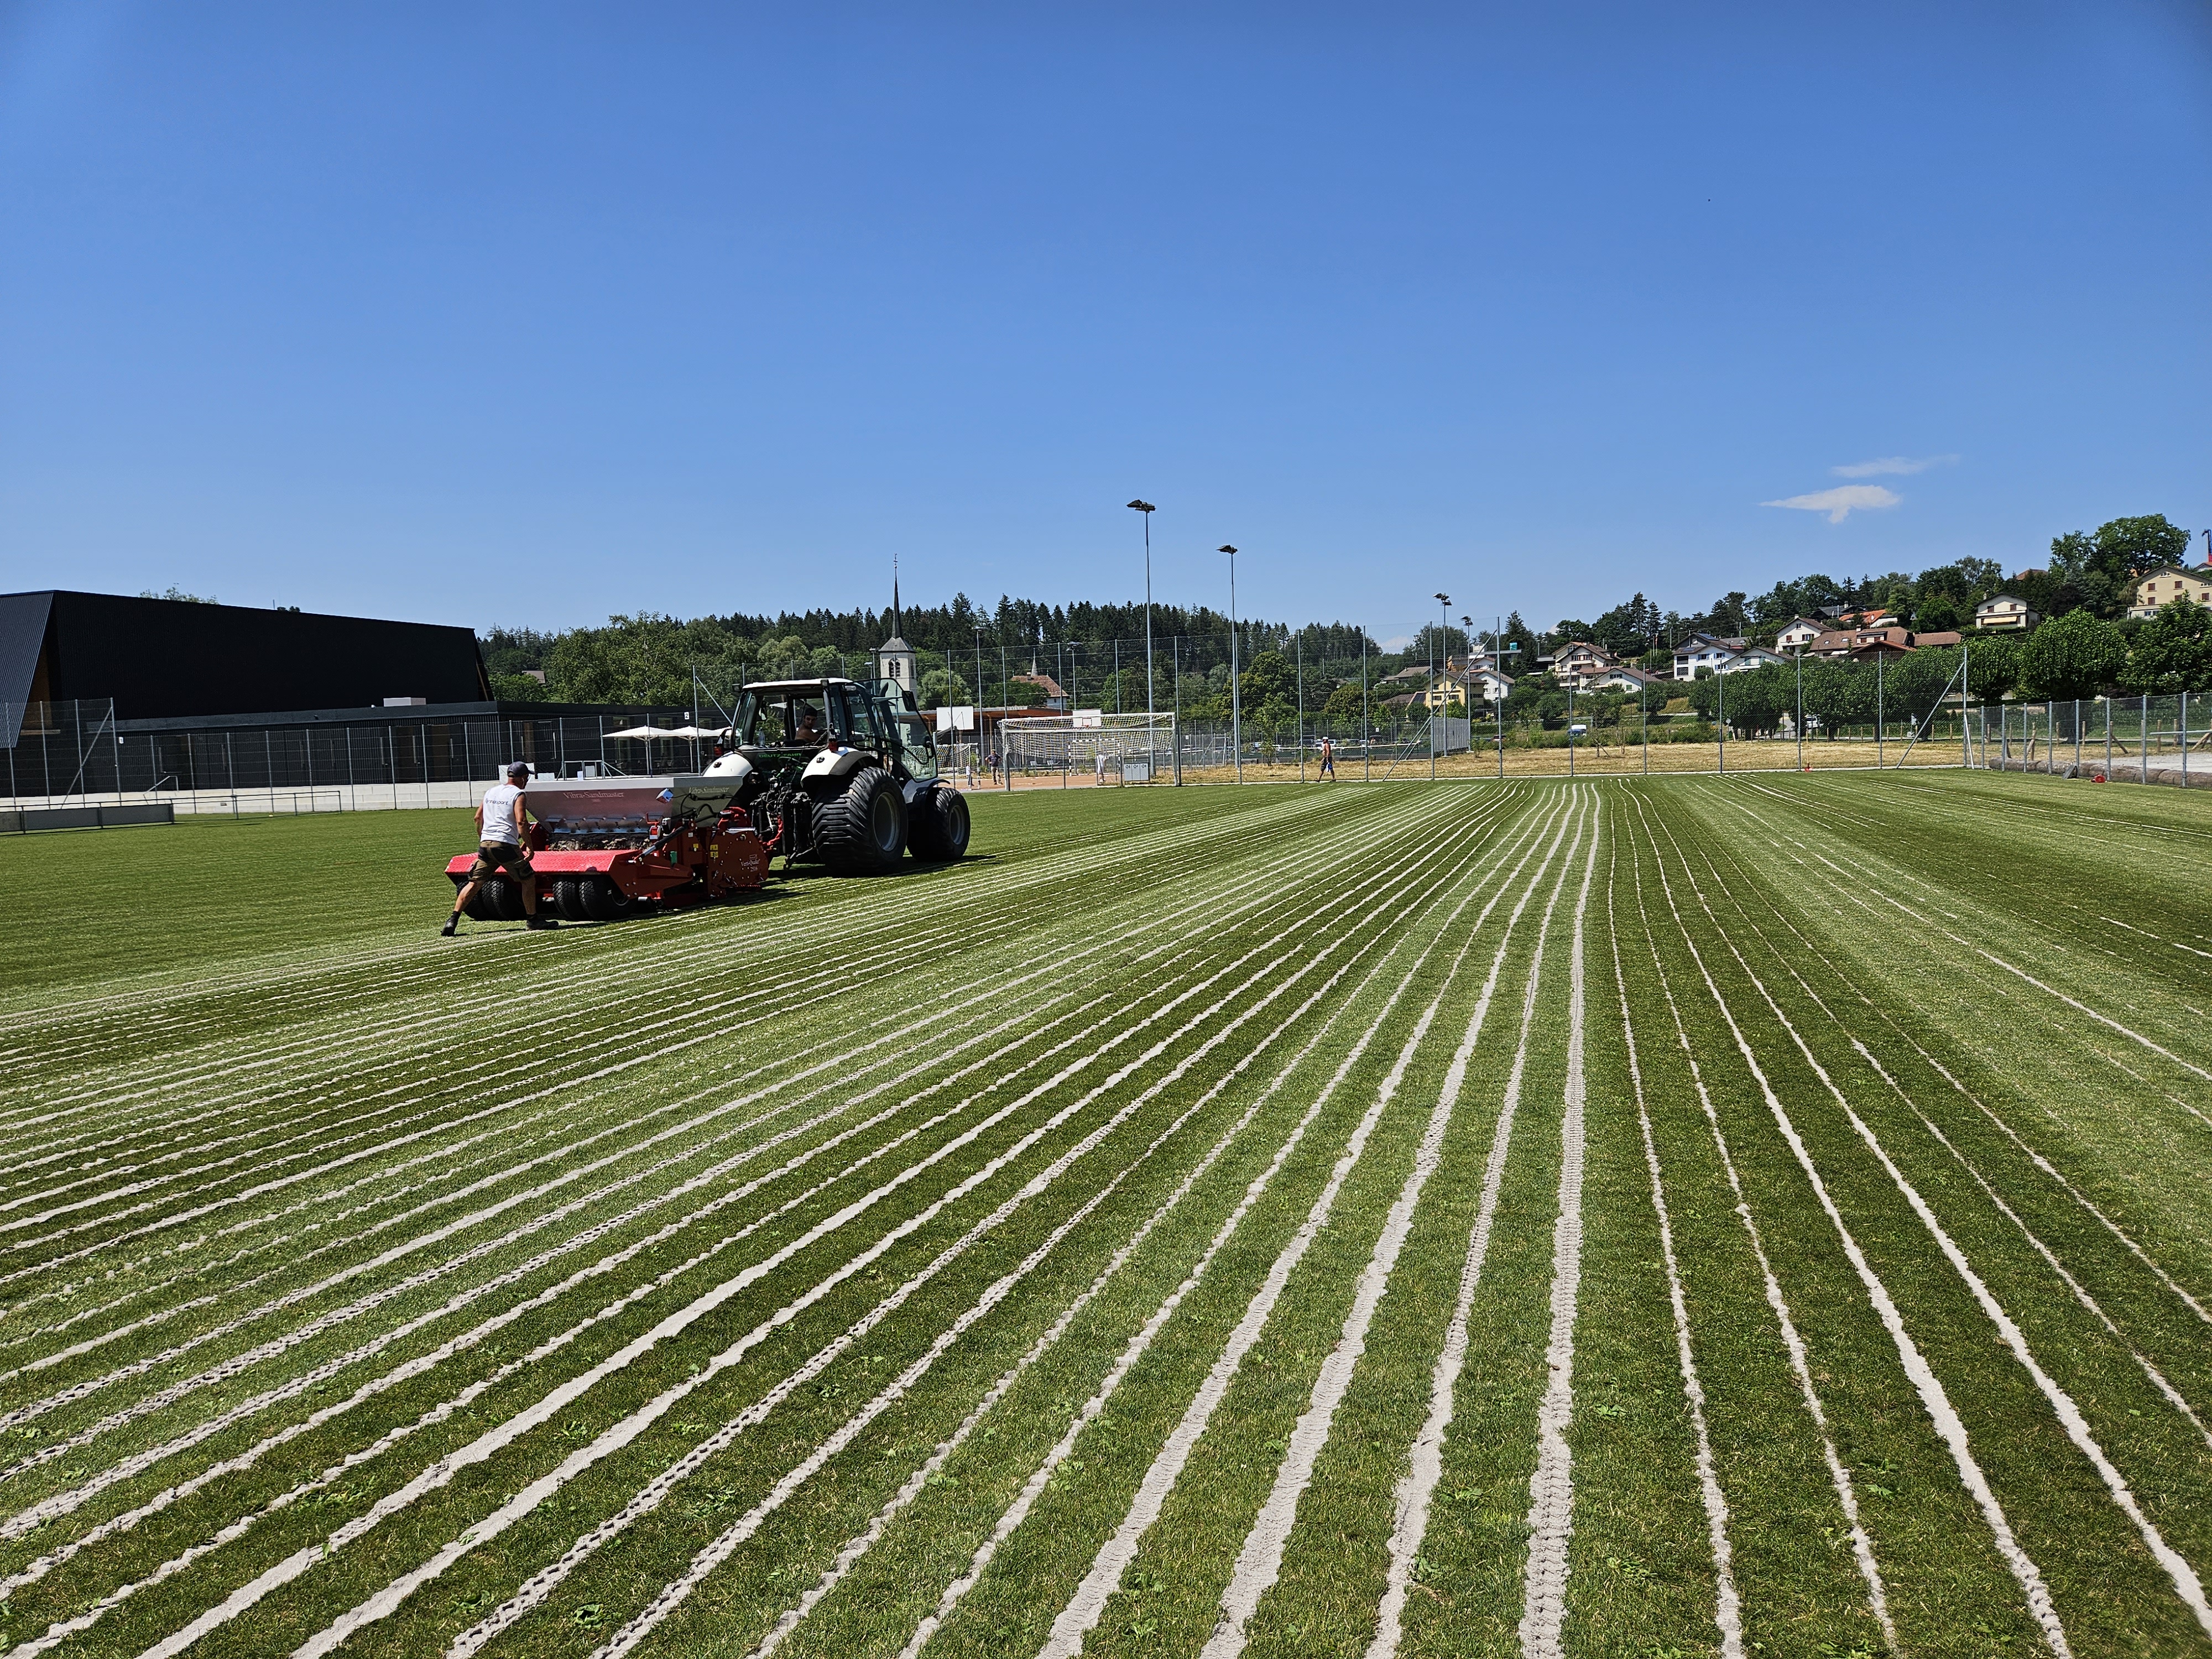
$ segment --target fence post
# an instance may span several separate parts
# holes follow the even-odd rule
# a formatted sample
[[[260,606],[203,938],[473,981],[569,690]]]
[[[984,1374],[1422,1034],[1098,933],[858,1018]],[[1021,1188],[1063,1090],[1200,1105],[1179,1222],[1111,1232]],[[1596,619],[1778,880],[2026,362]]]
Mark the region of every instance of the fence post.
[[[2180,693],[2179,707],[2179,735],[2180,752],[2180,767],[2181,784],[2185,789],[2188,781],[2187,693],[2185,690]]]
[[[2145,785],[2149,784],[2148,769],[2148,694],[2142,694],[2139,714],[2139,783]]]

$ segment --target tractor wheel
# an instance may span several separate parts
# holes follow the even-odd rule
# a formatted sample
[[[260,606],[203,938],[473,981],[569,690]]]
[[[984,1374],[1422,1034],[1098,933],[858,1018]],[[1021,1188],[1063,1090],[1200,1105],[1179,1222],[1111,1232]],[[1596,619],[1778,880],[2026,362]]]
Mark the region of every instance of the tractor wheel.
[[[582,881],[573,877],[556,879],[552,889],[553,903],[563,921],[580,923],[591,919],[586,903]]]
[[[592,920],[601,921],[615,921],[629,915],[635,909],[635,902],[605,875],[593,873],[580,883],[580,903],[585,915]]]
[[[526,918],[521,887],[517,881],[502,874],[489,876],[483,882],[471,907],[471,912],[480,912],[478,919],[519,922]]]
[[[895,780],[882,767],[863,766],[855,770],[843,792],[815,806],[813,845],[826,866],[836,874],[882,874],[894,869],[905,849],[908,819],[903,797]]]
[[[917,859],[927,860],[955,860],[963,856],[970,837],[970,815],[967,802],[960,792],[940,782],[920,793],[909,811],[908,830],[909,847]]]

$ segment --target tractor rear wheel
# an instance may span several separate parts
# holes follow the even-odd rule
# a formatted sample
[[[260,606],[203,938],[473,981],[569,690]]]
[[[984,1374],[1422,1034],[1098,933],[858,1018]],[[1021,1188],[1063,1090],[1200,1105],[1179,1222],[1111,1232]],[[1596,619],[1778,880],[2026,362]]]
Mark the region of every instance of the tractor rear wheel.
[[[583,911],[592,921],[615,921],[630,915],[635,908],[635,902],[605,874],[594,874],[586,878],[581,884],[580,899]]]
[[[920,793],[909,810],[908,836],[910,848],[917,859],[927,860],[956,860],[964,856],[970,836],[970,811],[962,793],[940,782]]]
[[[563,920],[572,922],[583,922],[591,919],[586,906],[582,880],[563,877],[553,884],[552,896],[555,907]]]
[[[835,874],[882,874],[894,869],[905,849],[908,828],[906,805],[898,786],[889,772],[879,767],[864,765],[854,771],[842,793],[817,804],[814,814],[814,846],[825,866]]]
[[[494,875],[484,878],[469,908],[470,913],[478,920],[510,921],[523,921],[526,915],[521,889],[518,882],[504,875]]]

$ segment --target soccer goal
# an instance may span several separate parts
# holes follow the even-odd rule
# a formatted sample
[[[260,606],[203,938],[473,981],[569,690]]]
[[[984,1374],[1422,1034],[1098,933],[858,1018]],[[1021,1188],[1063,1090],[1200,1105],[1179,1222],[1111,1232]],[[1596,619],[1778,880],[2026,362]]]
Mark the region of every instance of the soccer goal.
[[[1088,776],[1093,782],[1139,783],[1181,780],[1175,717],[1171,713],[1115,714],[1078,709],[1070,714],[1005,720],[999,727],[1002,752],[1011,774],[1048,773],[1078,780]]]

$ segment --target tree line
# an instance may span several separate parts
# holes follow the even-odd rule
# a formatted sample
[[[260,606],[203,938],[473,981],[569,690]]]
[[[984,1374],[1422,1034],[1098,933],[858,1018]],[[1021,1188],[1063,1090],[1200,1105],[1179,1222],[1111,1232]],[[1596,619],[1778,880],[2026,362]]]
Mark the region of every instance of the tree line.
[[[2154,514],[2054,538],[2047,565],[2007,578],[1997,561],[1970,557],[1920,571],[1839,579],[1819,573],[1778,582],[1758,596],[1731,591],[1695,613],[1663,609],[1639,592],[1589,621],[1571,617],[1538,630],[1515,611],[1498,627],[1429,622],[1401,652],[1387,653],[1358,625],[1239,619],[1237,653],[1247,672],[1261,674],[1245,708],[1282,712],[1270,652],[1309,680],[1310,706],[1356,710],[1362,659],[1370,684],[1406,665],[1464,655],[1473,646],[1516,647],[1524,678],[1541,655],[1580,640],[1662,672],[1671,667],[1673,647],[1695,632],[1767,641],[1797,617],[1880,607],[1923,633],[1972,627],[1975,605],[2002,592],[2059,622],[2076,614],[2112,627],[2081,648],[2118,663],[2101,689],[2130,684],[2121,672],[2139,657],[2154,690],[2212,689],[2212,663],[2187,617],[2140,623],[2120,620],[2139,576],[2186,562],[2191,533]],[[948,603],[889,609],[673,617],[650,613],[611,616],[605,625],[552,632],[498,626],[483,636],[487,668],[502,699],[691,707],[695,684],[725,707],[744,680],[869,672],[874,650],[896,630],[920,653],[924,702],[1042,702],[1043,690],[1015,678],[1032,667],[1061,683],[1085,707],[1142,708],[1143,604],[1051,603],[1004,595],[989,605],[957,592]],[[1161,604],[1152,607],[1153,696],[1164,707],[1178,675],[1190,695],[1186,708],[1227,709],[1230,620],[1217,610]],[[1992,641],[1976,642],[1976,665],[1989,649],[1994,671],[2005,647]],[[1531,707],[1552,689],[1540,679],[1518,699]],[[1731,677],[1729,698],[1753,696],[1742,675]]]

